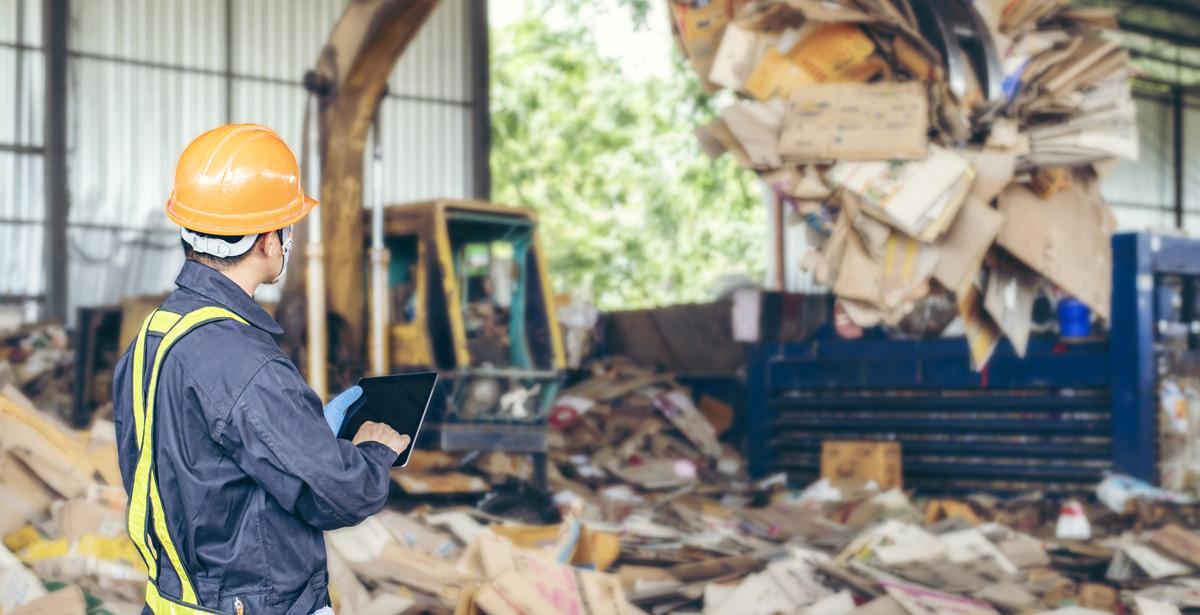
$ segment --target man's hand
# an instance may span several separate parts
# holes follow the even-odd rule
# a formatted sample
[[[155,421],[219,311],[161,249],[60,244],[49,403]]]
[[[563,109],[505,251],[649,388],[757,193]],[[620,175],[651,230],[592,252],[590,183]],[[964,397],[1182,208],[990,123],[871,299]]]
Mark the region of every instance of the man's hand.
[[[371,441],[381,443],[387,446],[399,455],[409,446],[411,440],[410,436],[400,434],[387,425],[382,423],[367,421],[360,427],[353,440],[353,445]]]

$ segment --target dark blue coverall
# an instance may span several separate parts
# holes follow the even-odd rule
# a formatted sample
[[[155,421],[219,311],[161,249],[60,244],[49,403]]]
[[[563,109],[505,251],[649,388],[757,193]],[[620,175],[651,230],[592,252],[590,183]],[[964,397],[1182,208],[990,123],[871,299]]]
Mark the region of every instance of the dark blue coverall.
[[[235,599],[241,602],[247,615],[270,614],[307,615],[328,604],[326,551],[322,531],[353,525],[383,508],[389,490],[389,469],[398,454],[379,442],[357,445],[335,438],[324,418],[322,403],[273,340],[283,329],[231,279],[201,263],[187,261],[161,309],[182,315],[205,306],[222,306],[247,321],[223,320],[200,326],[178,340],[165,355],[160,373],[153,430],[154,465],[169,532],[202,607],[233,614]],[[131,492],[138,451],[132,413],[131,344],[114,373],[114,411],[121,471],[127,492]],[[179,597],[180,582],[159,548],[159,593]],[[162,335],[147,336],[148,356],[153,356]]]

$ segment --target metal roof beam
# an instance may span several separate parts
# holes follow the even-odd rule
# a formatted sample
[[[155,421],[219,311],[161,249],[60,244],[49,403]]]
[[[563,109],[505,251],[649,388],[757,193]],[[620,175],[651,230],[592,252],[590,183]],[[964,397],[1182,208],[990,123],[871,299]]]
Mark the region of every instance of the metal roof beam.
[[[1200,5],[1192,1],[1174,0],[1139,0],[1131,4],[1126,4],[1125,9],[1147,8],[1165,11],[1178,15],[1183,15],[1200,20]]]
[[[1200,37],[1190,35],[1179,32],[1157,28],[1141,23],[1122,18],[1118,22],[1123,31],[1141,35],[1169,42],[1176,45],[1195,48],[1200,48]]]

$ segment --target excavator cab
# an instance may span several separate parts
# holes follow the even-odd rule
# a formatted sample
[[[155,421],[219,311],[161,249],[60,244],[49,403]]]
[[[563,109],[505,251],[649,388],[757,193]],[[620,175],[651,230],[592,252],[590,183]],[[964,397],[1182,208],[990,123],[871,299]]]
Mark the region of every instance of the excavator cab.
[[[535,216],[530,210],[477,201],[441,200],[391,205],[384,210],[384,242],[387,252],[389,314],[388,354],[392,372],[436,370],[442,377],[419,444],[449,451],[502,451],[535,454],[535,468],[544,468],[547,419],[563,377],[565,357],[554,310],[553,298]]]

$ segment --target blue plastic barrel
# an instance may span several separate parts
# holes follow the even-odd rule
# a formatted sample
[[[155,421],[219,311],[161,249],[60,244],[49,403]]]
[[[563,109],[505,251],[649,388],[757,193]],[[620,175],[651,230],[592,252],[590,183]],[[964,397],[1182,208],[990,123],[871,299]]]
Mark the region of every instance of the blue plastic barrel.
[[[1090,309],[1083,303],[1075,299],[1068,297],[1060,300],[1057,307],[1060,332],[1061,338],[1086,338],[1090,336]]]

